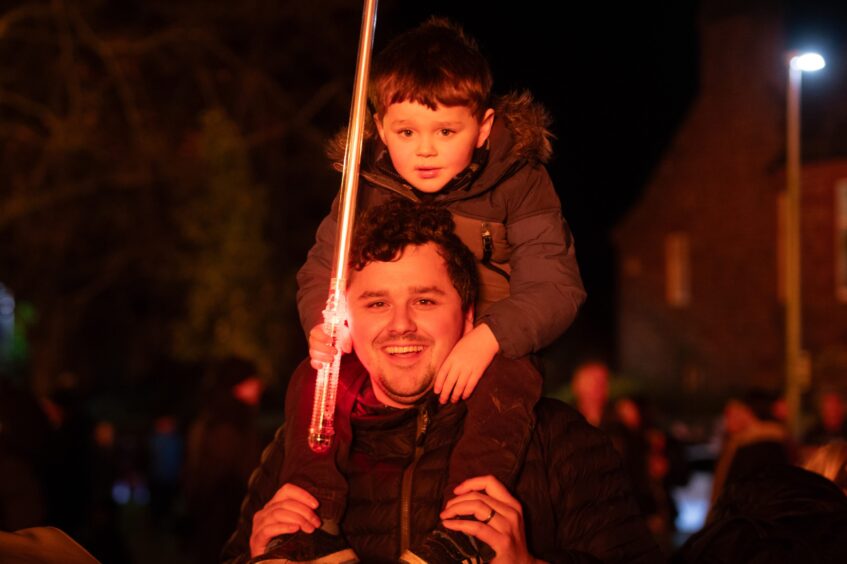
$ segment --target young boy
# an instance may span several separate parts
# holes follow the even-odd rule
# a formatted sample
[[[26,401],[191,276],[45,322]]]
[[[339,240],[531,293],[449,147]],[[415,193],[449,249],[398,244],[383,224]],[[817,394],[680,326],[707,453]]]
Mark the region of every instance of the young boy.
[[[505,96],[492,103],[490,68],[474,42],[449,21],[434,18],[394,39],[375,59],[368,91],[376,128],[365,135],[357,209],[362,211],[394,197],[443,205],[452,212],[458,234],[479,259],[480,295],[476,305],[475,327],[457,343],[436,376],[434,389],[442,402],[466,400],[468,413],[463,434],[452,455],[445,501],[454,495],[453,489],[467,478],[491,473],[509,488],[516,478],[517,462],[526,446],[533,422],[533,407],[541,395],[541,381],[499,381],[482,376],[496,353],[514,358],[534,353],[553,342],[572,322],[585,297],[569,232],[562,216],[560,203],[544,165],[551,153],[547,114],[526,94]],[[324,532],[337,533],[343,512],[347,485],[335,466],[335,456],[310,454],[306,445],[310,403],[288,399],[286,421],[293,421],[286,433],[286,458],[280,481],[299,485],[317,497]],[[316,369],[334,353],[322,328],[322,312],[327,296],[334,252],[338,199],[318,229],[316,241],[298,275],[298,305],[302,322],[309,335],[310,356]],[[466,535],[440,527],[420,546],[413,547],[409,561],[448,562],[476,556],[477,545]],[[338,547],[335,543],[301,552],[303,532],[275,541],[275,556],[285,555],[286,539],[303,560],[318,557]],[[344,430],[352,405],[346,405],[341,382],[335,425]],[[345,448],[344,432],[338,432],[335,448]],[[342,342],[343,351],[350,352],[349,339]],[[495,423],[497,436],[488,434]]]

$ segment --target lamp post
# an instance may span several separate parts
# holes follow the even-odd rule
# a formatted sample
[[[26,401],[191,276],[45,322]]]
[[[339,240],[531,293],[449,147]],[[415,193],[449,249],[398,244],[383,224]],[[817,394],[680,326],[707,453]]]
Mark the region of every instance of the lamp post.
[[[786,397],[789,429],[794,438],[798,438],[801,431],[801,395],[808,384],[809,372],[802,349],[801,250],[800,207],[801,182],[800,159],[800,97],[802,72],[821,70],[826,65],[823,57],[816,53],[803,53],[791,52],[788,56],[787,121],[786,193],[785,244],[785,341]]]

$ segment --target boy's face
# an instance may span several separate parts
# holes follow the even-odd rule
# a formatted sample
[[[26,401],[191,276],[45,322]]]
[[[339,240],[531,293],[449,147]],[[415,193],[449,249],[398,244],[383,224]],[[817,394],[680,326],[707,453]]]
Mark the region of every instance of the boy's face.
[[[438,192],[453,178],[470,164],[475,149],[481,147],[489,136],[494,116],[494,109],[488,109],[480,122],[467,106],[438,106],[434,111],[421,103],[405,101],[389,105],[383,115],[374,115],[379,135],[387,147],[394,167],[403,178],[416,189],[428,193]]]

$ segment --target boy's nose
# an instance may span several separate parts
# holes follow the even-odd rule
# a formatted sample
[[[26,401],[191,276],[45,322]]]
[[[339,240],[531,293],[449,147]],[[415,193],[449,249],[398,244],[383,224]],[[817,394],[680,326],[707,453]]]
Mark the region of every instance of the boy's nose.
[[[435,146],[430,136],[422,136],[418,144],[417,151],[418,156],[434,156],[436,153]]]

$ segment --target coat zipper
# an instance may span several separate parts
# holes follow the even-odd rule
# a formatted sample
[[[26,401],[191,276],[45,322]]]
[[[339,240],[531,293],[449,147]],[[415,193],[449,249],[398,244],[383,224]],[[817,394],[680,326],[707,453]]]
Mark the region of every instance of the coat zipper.
[[[423,445],[429,422],[430,416],[426,405],[422,405],[419,409],[417,418],[416,433],[414,457],[411,463],[405,468],[402,479],[400,506],[400,555],[410,548],[410,539],[411,529],[410,520],[412,487],[414,470],[418,461],[424,450]]]

